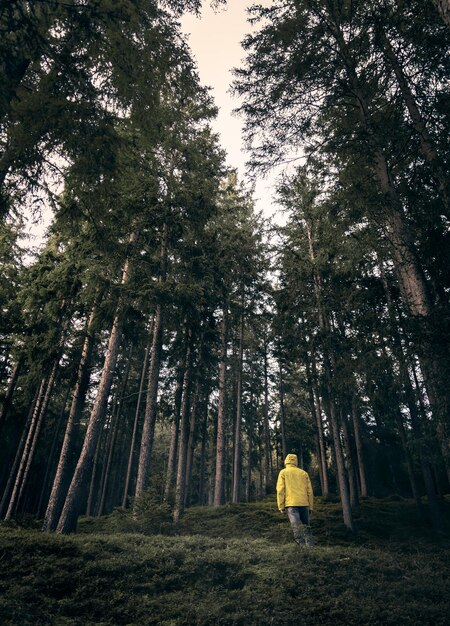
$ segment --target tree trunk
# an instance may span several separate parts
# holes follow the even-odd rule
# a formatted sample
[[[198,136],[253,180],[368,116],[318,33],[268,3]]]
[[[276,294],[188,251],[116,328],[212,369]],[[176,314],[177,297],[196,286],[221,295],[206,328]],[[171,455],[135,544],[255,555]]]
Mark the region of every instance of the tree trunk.
[[[361,434],[360,424],[355,395],[352,396],[352,420],[355,440],[355,444],[357,457],[359,478],[361,494],[362,497],[367,497],[368,493],[367,487],[366,472],[363,445]]]
[[[149,337],[149,342],[146,346],[142,368],[137,400],[133,425],[132,435],[130,445],[130,449],[128,457],[127,469],[122,500],[122,508],[125,508],[127,503],[129,489],[133,464],[133,460],[135,449],[140,410],[141,402],[148,362],[148,358],[150,350],[150,339],[152,334],[151,330]],[[152,323],[152,329],[154,322],[154,317]]]
[[[241,475],[241,442],[242,420],[242,385],[243,363],[244,322],[244,316],[241,312],[239,339],[239,343],[237,369],[236,408],[235,432],[234,443],[233,468],[232,499],[232,503],[238,503],[240,499]]]
[[[133,350],[131,346],[127,359],[127,363],[121,388],[111,420],[111,436],[109,444],[107,448],[107,457],[106,461],[103,481],[101,481],[101,492],[100,501],[97,513],[98,517],[102,515],[104,511],[106,496],[111,469],[111,465],[116,438],[125,394],[131,365],[131,359]]]
[[[175,502],[173,516],[175,524],[178,522],[184,511],[185,501],[186,473],[189,420],[190,412],[190,402],[192,371],[192,331],[189,329],[187,339],[187,347],[184,376],[183,381],[183,391],[180,422],[180,435],[178,457],[176,486],[175,493]]]
[[[317,388],[315,362],[312,359],[313,372],[310,371],[310,363],[306,363],[308,382],[308,387],[310,398],[311,410],[315,419],[317,437],[318,449],[318,458],[320,479],[321,479],[322,494],[325,498],[329,492],[327,460],[322,418],[322,413],[320,404],[319,393]]]
[[[421,362],[425,383],[433,414],[440,429],[445,432],[445,428],[449,406],[448,386],[436,344],[432,338],[432,306],[429,296],[426,280],[415,251],[411,234],[402,211],[402,207],[391,177],[385,156],[379,147],[378,139],[374,130],[368,105],[355,68],[354,56],[350,53],[339,24],[331,14],[328,25],[336,40],[349,81],[349,85],[355,98],[355,103],[358,108],[362,127],[367,135],[367,142],[373,161],[373,168],[377,184],[383,196],[381,215],[398,277],[401,296],[409,312],[410,317],[420,329],[416,337],[416,346]],[[446,434],[443,449],[446,458],[450,459],[450,438]],[[441,9],[448,6],[448,0],[440,0]],[[448,362],[448,354],[442,351],[441,356]]]
[[[285,427],[285,415],[284,392],[284,382],[282,364],[280,359],[279,365],[280,385],[280,425],[281,433],[282,455],[282,462],[286,457],[287,453],[287,449]]]
[[[157,400],[162,351],[163,335],[163,305],[159,302],[156,307],[153,335],[151,358],[149,370],[147,395],[146,398],[146,407],[141,442],[135,493],[136,498],[141,496],[147,488],[149,480],[151,459],[157,410]],[[163,237],[161,245],[161,260],[160,283],[165,282],[167,271],[168,247],[168,229],[167,224],[164,224]]]
[[[67,391],[64,400],[63,405],[54,434],[51,447],[46,466],[46,470],[42,486],[41,493],[37,510],[37,516],[39,520],[43,512],[44,504],[48,496],[49,483],[53,474],[56,463],[56,451],[60,434],[64,421],[68,399],[71,391],[72,382],[67,386]]]
[[[87,325],[86,334],[84,341],[72,400],[64,437],[57,468],[43,523],[43,531],[54,531],[60,515],[68,486],[68,482],[74,451],[79,431],[79,422],[89,386],[90,376],[90,367],[94,342],[94,324],[96,313],[95,305],[91,310]]]
[[[178,448],[179,428],[183,387],[184,371],[185,359],[183,358],[178,367],[177,382],[174,397],[174,411],[173,420],[171,425],[170,440],[164,495],[164,501],[168,502],[171,497],[172,490],[176,472],[177,452]]]
[[[201,436],[200,468],[199,483],[199,505],[202,506],[205,504],[205,479],[207,446],[208,426],[208,418],[209,400],[210,390],[205,395],[206,399],[203,411],[202,419]]]
[[[268,376],[268,353],[267,338],[264,336],[264,412],[263,416],[264,432],[264,489],[266,494],[268,493],[271,481],[270,466],[271,451],[270,446],[269,408]]]
[[[354,464],[350,433],[349,426],[346,415],[345,416],[341,410],[341,420],[343,436],[343,440],[345,453],[345,458],[350,491],[350,503],[352,508],[359,505],[359,501],[356,474]]]
[[[82,449],[68,492],[56,530],[60,533],[69,533],[75,530],[79,513],[85,502],[87,487],[92,470],[95,451],[101,431],[104,415],[110,391],[119,350],[123,317],[124,305],[121,299],[117,306],[109,340],[97,394],[90,417]],[[130,280],[130,261],[128,257],[124,264],[121,283],[123,288]],[[130,244],[134,244],[138,238],[135,231],[130,237]]]
[[[18,477],[18,472],[25,455],[25,451],[30,435],[33,419],[35,415],[42,398],[43,388],[45,384],[45,379],[42,379],[40,385],[37,389],[34,397],[31,403],[27,417],[17,449],[13,464],[9,474],[8,480],[4,490],[0,506],[0,517],[2,517],[6,511],[10,496],[11,490],[15,484]]]
[[[223,317],[221,327],[221,350],[219,368],[219,396],[217,422],[216,465],[215,470],[214,501],[214,505],[218,506],[224,504],[224,475],[225,467],[224,463],[225,457],[225,419],[226,397],[227,361],[228,327],[228,317],[227,304],[223,309]]]

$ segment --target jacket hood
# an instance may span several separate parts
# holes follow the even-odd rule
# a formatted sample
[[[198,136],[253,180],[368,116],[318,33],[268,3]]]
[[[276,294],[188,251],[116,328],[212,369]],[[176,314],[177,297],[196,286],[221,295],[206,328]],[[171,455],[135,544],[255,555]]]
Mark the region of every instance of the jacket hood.
[[[288,454],[285,459],[285,465],[288,466],[288,465],[298,467],[298,462],[297,455],[295,454]]]

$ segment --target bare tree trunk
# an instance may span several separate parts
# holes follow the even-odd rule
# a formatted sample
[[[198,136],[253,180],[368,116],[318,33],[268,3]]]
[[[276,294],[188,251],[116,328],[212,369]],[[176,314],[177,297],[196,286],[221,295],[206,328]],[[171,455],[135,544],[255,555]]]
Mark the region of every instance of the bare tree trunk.
[[[176,389],[174,396],[174,411],[173,420],[171,426],[169,450],[165,485],[164,492],[164,501],[168,502],[171,496],[174,481],[176,472],[177,452],[178,448],[179,428],[181,410],[181,406],[183,390],[184,368],[185,359],[183,358],[178,368]]]
[[[149,342],[146,346],[142,368],[137,401],[133,425],[132,435],[130,445],[130,449],[128,457],[128,461],[124,487],[122,501],[122,507],[125,508],[127,503],[129,489],[135,449],[137,432],[139,421],[140,408],[148,362],[148,358],[150,350],[150,339],[152,334],[151,330],[149,337]],[[152,329],[154,322],[154,317],[152,323]]]
[[[48,496],[49,482],[50,477],[53,473],[56,462],[55,454],[60,434],[64,421],[68,399],[70,394],[72,384],[73,380],[68,385],[62,408],[53,437],[52,444],[48,458],[43,482],[39,502],[37,509],[37,516],[39,520],[43,512],[44,502]]]
[[[96,488],[97,473],[99,466],[99,461],[101,454],[102,445],[104,438],[104,432],[102,431],[98,439],[95,451],[93,462],[93,467],[89,483],[89,489],[87,502],[86,509],[86,516],[93,516],[94,514],[96,495]],[[106,444],[105,440],[103,448]]]
[[[225,417],[226,395],[227,354],[228,334],[228,317],[227,304],[225,304],[223,310],[223,317],[221,327],[221,351],[219,369],[219,398],[217,422],[216,464],[215,471],[214,505],[218,506],[224,504],[224,479],[225,441]]]
[[[190,406],[191,383],[192,375],[192,346],[191,329],[188,334],[187,348],[183,383],[183,391],[180,424],[180,436],[178,457],[176,487],[175,492],[175,502],[173,514],[174,522],[177,524],[184,511],[186,479],[186,471],[187,453]]]
[[[119,350],[124,306],[120,299],[116,310],[97,394],[90,417],[82,449],[67,495],[57,527],[57,533],[69,533],[75,530],[80,509],[84,506],[89,479],[92,471],[95,451],[101,431],[104,414],[110,391]],[[123,288],[130,280],[130,261],[128,257],[124,264],[121,283]],[[130,237],[130,245],[134,244],[138,238],[135,231]]]
[[[232,501],[232,503],[238,503],[240,499],[241,475],[241,442],[242,420],[242,385],[243,363],[244,322],[244,316],[241,312],[239,339],[238,359],[237,368],[236,410],[235,431],[234,445],[233,466]]]
[[[96,515],[101,516],[104,511],[106,495],[111,469],[111,464],[118,427],[124,398],[128,381],[129,373],[131,365],[132,351],[133,351],[131,346],[127,359],[127,363],[121,389],[117,398],[115,409],[113,412],[111,423],[111,436],[109,444],[107,447],[107,457],[104,469],[104,476],[101,482],[101,493],[99,506]]]
[[[189,433],[187,447],[186,473],[185,484],[184,507],[188,506],[190,502],[190,494],[193,465],[196,440],[197,421],[197,415],[199,403],[200,383],[197,377],[192,402],[192,407],[190,411],[189,429]]]
[[[363,447],[359,418],[355,396],[352,397],[352,420],[355,439],[355,443],[357,456],[359,477],[361,492],[361,497],[367,497],[368,493],[366,475],[366,470]]]
[[[72,400],[64,437],[57,468],[43,523],[43,531],[55,531],[62,508],[68,485],[69,472],[74,448],[79,432],[79,421],[85,401],[90,379],[90,367],[94,342],[94,322],[96,314],[96,307],[94,306],[91,311],[87,325],[86,335],[84,341]]]
[[[320,475],[322,491],[322,495],[325,497],[329,494],[328,473],[326,451],[320,402],[316,379],[316,368],[312,355],[311,357],[311,361],[313,372],[310,371],[310,365],[307,361],[306,365],[308,380],[308,387],[310,398],[311,409],[314,415],[316,427],[318,450],[319,473]]]
[[[343,440],[345,453],[345,458],[350,491],[350,501],[351,507],[355,507],[359,505],[359,501],[356,474],[354,464],[350,433],[347,417],[346,417],[341,410],[341,420],[343,436]]]
[[[43,388],[45,384],[45,379],[42,380],[31,403],[28,414],[16,452],[13,464],[9,474],[8,480],[4,490],[0,506],[0,517],[3,517],[9,503],[10,495],[12,489],[15,484],[17,478],[20,465],[24,458],[26,446],[29,438],[33,419],[39,408],[38,406],[42,400]]]
[[[19,376],[23,361],[22,357],[19,357],[13,370],[10,378],[5,396],[0,413],[0,431],[4,423],[5,423],[8,412],[12,403],[12,400],[17,382]]]
[[[159,302],[156,307],[151,356],[149,371],[145,413],[143,427],[135,492],[136,497],[141,496],[147,488],[150,475],[150,469],[157,410],[157,399],[161,361],[163,336],[163,305]],[[164,224],[163,237],[161,245],[161,259],[160,282],[166,280],[167,268],[168,242],[168,229],[167,224]]]
[[[5,521],[11,519],[19,504],[23,492],[23,488],[26,481],[30,466],[30,457],[32,461],[44,414],[44,409],[46,398],[48,403],[49,396],[48,392],[53,386],[53,382],[50,388],[51,375],[48,379],[43,379],[41,383],[41,387],[28,434],[24,450],[11,497],[5,517]],[[56,377],[57,360],[55,362],[52,372]]]
[[[271,455],[270,438],[269,415],[269,402],[268,379],[268,353],[267,338],[264,336],[264,412],[263,416],[264,432],[264,489],[266,494],[268,493],[271,481],[270,463]]]
[[[287,449],[285,427],[285,414],[284,391],[284,382],[282,364],[280,359],[279,365],[280,385],[280,425],[281,433],[282,455],[282,461],[286,458],[287,453]]]
[[[210,392],[209,389],[205,395],[206,400],[204,406],[202,419],[201,438],[200,468],[199,485],[199,503],[201,507],[205,504],[205,483],[206,457],[208,430],[208,421],[209,399]]]

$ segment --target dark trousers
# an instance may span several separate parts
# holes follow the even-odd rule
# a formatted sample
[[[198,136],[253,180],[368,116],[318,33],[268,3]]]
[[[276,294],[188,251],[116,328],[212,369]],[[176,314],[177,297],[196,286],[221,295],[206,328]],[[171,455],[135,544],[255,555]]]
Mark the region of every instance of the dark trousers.
[[[291,524],[295,541],[301,546],[309,547],[313,546],[313,541],[309,519],[309,507],[305,506],[296,506],[292,507],[286,507],[286,511]]]
[[[290,507],[286,507],[287,514],[290,522],[292,525],[297,524],[303,524],[307,526],[310,524],[309,517],[309,507],[305,506],[294,506]]]

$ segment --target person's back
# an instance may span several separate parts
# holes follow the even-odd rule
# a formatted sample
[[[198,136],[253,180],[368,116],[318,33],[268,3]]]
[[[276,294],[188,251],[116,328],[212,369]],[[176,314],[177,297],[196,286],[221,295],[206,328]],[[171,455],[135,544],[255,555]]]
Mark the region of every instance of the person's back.
[[[285,460],[285,468],[280,471],[277,483],[277,497],[278,507],[282,514],[286,510],[293,529],[295,541],[300,544],[312,545],[312,541],[309,523],[310,512],[312,512],[314,500],[312,486],[308,473],[298,467],[297,455],[293,454],[288,454]]]

